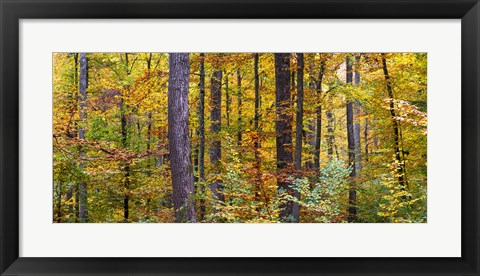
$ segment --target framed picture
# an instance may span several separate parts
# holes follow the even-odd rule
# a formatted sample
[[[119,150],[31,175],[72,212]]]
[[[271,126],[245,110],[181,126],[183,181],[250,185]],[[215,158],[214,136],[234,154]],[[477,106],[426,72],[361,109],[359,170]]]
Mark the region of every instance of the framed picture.
[[[479,1],[383,1],[206,1],[38,1],[1,1],[1,177],[1,218],[0,275],[198,274],[385,275],[479,275],[478,204],[478,151]]]

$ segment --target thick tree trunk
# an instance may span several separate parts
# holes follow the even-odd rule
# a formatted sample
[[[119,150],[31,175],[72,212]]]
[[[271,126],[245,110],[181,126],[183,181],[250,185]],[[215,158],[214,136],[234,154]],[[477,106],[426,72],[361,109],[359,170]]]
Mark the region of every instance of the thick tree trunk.
[[[295,160],[294,160],[297,177],[301,179],[302,173],[301,174],[302,167],[303,131],[303,116],[304,86],[304,53],[297,53],[297,72],[298,70],[297,79],[297,98],[296,121],[296,131],[295,154]],[[300,212],[298,203],[293,203],[293,216],[295,222],[299,222]],[[295,196],[298,200],[300,197],[299,192],[295,192]]]
[[[286,190],[289,193],[293,195],[294,191],[288,186],[291,184],[288,178],[288,173],[291,168],[293,162],[292,149],[292,123],[293,119],[290,113],[291,102],[290,87],[290,54],[278,53],[274,54],[275,60],[275,74],[276,96],[276,139],[277,161],[277,167],[279,175],[277,181],[278,188]],[[293,202],[288,202],[285,206],[281,206],[280,219],[284,221],[293,216]]]
[[[238,124],[237,141],[237,145],[240,146],[242,145],[242,130],[243,132],[242,123],[242,88],[241,84],[242,80],[240,69],[238,69],[237,72],[237,90],[238,88],[237,95],[237,116],[238,116],[237,120]]]
[[[210,129],[212,137],[211,142],[209,153],[210,155],[210,162],[212,165],[214,173],[220,173],[220,169],[219,169],[221,157],[221,139],[220,135],[221,127],[221,94],[222,70],[215,70],[212,75],[211,82],[211,103],[210,101],[211,109],[211,113],[210,117],[211,123]],[[215,197],[221,201],[225,200],[222,193],[222,181],[216,180],[209,185],[211,190]]]
[[[185,53],[171,53],[169,59],[168,109],[168,132],[170,156],[172,180],[174,209],[176,222],[196,222],[196,216],[193,197],[194,191],[194,187],[190,156],[190,150],[188,106],[188,100],[190,73],[189,54]]]
[[[356,203],[357,199],[354,179],[352,179],[356,177],[355,152],[355,142],[354,138],[353,117],[353,103],[349,100],[346,105],[347,121],[347,132],[349,165],[352,166],[352,170],[350,174],[351,180],[349,191],[349,196],[348,221],[351,222],[355,221],[357,216],[357,212]],[[347,55],[346,62],[346,79],[347,83],[352,83],[352,76],[353,70],[351,62],[351,57]]]
[[[386,59],[386,55],[382,53],[381,56],[383,71],[387,89],[388,95],[390,99],[389,109],[392,121],[394,134],[394,149],[396,168],[396,174],[399,184],[402,189],[406,189],[407,185],[405,178],[405,167],[404,160],[402,160],[402,154],[400,146],[400,127],[398,122],[396,119],[396,114],[394,104],[394,100],[393,89],[391,83],[390,77],[388,71]]]
[[[205,160],[204,162],[205,156],[205,69],[204,65],[205,55],[202,53],[200,53],[200,67],[199,100],[198,112],[199,120],[199,149],[198,158],[199,178],[202,183],[200,188],[201,190],[201,194],[205,196]],[[200,200],[200,221],[204,220],[206,210],[205,201],[202,196]]]
[[[80,70],[79,105],[80,119],[81,123],[79,129],[79,139],[84,141],[85,137],[85,128],[87,116],[86,104],[87,98],[88,76],[87,77],[88,66],[88,62],[87,58],[86,53],[80,53]],[[78,194],[79,201],[79,218],[80,222],[88,222],[87,201],[87,183],[83,180],[79,185],[79,196]],[[85,155],[84,149],[81,149],[81,156]],[[83,163],[80,163],[80,168],[83,169]]]

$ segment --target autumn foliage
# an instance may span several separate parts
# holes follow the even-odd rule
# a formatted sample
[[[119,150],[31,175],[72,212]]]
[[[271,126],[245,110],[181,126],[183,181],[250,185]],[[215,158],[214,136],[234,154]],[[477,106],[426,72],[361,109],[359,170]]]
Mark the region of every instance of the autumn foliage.
[[[187,222],[239,222],[262,223],[282,222],[321,223],[363,222],[427,222],[427,55],[423,53],[257,53],[192,53],[179,56],[188,68],[179,69],[174,55],[163,53],[54,53],[53,58],[53,150],[54,154],[53,221],[59,223],[90,222],[127,222],[150,223]],[[186,120],[176,120],[183,110]],[[187,160],[187,166],[178,166],[182,160]],[[189,76],[179,76],[181,70]]]

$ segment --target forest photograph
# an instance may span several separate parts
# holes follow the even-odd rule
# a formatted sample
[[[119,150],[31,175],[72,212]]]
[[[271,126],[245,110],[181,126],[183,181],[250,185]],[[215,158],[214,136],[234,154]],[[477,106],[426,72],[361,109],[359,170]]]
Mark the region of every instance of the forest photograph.
[[[53,151],[52,222],[57,223],[427,223],[427,53],[190,53],[88,52],[84,53],[52,53],[53,75]]]

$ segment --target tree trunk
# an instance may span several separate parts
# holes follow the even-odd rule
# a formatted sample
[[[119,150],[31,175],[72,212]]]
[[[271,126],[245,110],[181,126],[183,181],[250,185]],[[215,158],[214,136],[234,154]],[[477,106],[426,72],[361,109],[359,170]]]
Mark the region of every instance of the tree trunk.
[[[221,127],[221,94],[222,71],[217,69],[212,73],[211,84],[211,103],[210,101],[211,109],[211,113],[210,117],[211,123],[210,129],[212,137],[210,148],[210,162],[213,168],[213,172],[217,174],[220,173],[221,147],[221,139],[220,135]],[[215,197],[221,201],[225,200],[222,193],[222,181],[216,180],[211,184],[209,185],[211,190]]]
[[[74,61],[74,78],[73,76],[74,87],[77,89],[79,89],[78,84],[78,79],[79,55],[78,53],[74,53],[73,57]],[[76,91],[72,93],[72,98],[71,100],[76,103],[78,102],[79,90]],[[72,107],[72,112],[73,114],[74,110]],[[87,75],[88,77],[88,74]]]
[[[128,161],[125,161],[124,168],[124,194],[123,201],[124,217],[124,221],[127,222],[129,218],[129,194],[128,196],[130,185],[130,167]],[[122,146],[125,150],[127,147],[127,122],[125,112],[125,106],[124,101],[122,98],[120,102],[121,116],[121,126],[122,142]]]
[[[198,192],[199,184],[198,186],[199,179],[198,175],[199,171],[198,164],[199,159],[198,158],[199,147],[199,143],[197,140],[194,145],[194,147],[192,151],[193,157],[194,175],[195,190],[195,194],[199,193]],[[197,136],[197,138],[199,134],[198,127],[197,128],[195,131],[195,136]]]
[[[314,157],[316,154],[315,150],[316,144],[316,132],[317,134],[316,128],[316,107],[313,112],[315,115],[315,117],[309,120],[308,119],[307,126],[306,126],[308,131],[307,132],[305,136],[306,140],[306,142],[309,146],[310,149],[309,153],[312,157],[311,159],[307,159],[305,163],[306,168],[313,169],[314,167]],[[308,68],[309,77],[308,86],[309,90],[316,90],[316,80],[314,76],[314,68],[315,62],[310,62]]]
[[[151,149],[152,131],[152,122],[153,124],[152,117],[152,112],[151,110],[148,114],[148,118],[147,135],[147,151],[150,151]],[[150,76],[151,72],[152,53],[150,53],[148,58],[147,59],[147,68],[148,76]],[[154,162],[152,165],[149,160],[149,167],[152,166],[154,166]]]
[[[329,157],[329,160],[332,160],[334,144],[334,128],[333,130],[334,120],[333,115],[331,110],[327,110],[329,111],[326,111],[327,123],[327,133],[328,131],[327,140],[327,153]]]
[[[359,117],[361,116],[361,111],[362,109],[359,101],[355,99],[354,104],[354,131],[355,153],[355,157],[356,175],[358,178],[361,174],[362,165],[361,162],[362,158],[361,157],[361,129]],[[358,64],[360,59],[360,55],[355,56],[355,69],[354,73],[355,81],[355,86],[359,86],[360,82],[360,73],[357,69]]]
[[[296,125],[296,131],[295,154],[295,169],[299,172],[297,172],[300,177],[301,175],[300,171],[302,167],[302,152],[303,130],[303,107],[304,89],[303,85],[304,67],[304,57],[302,53],[298,53],[297,56],[297,68],[298,72],[297,79],[297,94]]]
[[[306,141],[306,145],[307,143],[311,149],[308,153],[313,156],[315,155],[315,147],[316,143],[315,139],[316,135],[316,119],[311,119],[309,120],[308,120],[306,128],[308,130],[305,136]],[[314,164],[313,159],[308,159],[305,163],[305,167],[310,169],[314,168]]]
[[[349,99],[346,105],[347,121],[347,131],[348,149],[349,165],[352,166],[352,170],[350,174],[351,180],[349,190],[349,206],[348,210],[349,212],[348,217],[348,221],[351,222],[355,221],[357,216],[356,199],[357,199],[354,179],[356,176],[355,153],[355,145],[353,123],[353,103]],[[351,57],[347,55],[346,62],[346,78],[347,84],[352,84],[352,72],[353,70],[351,62]]]
[[[79,140],[85,140],[85,130],[87,115],[86,105],[87,97],[88,78],[87,74],[88,68],[88,62],[87,58],[86,53],[80,53],[80,78],[79,97],[80,95],[79,104],[80,119],[81,123],[79,129]],[[79,185],[79,218],[80,222],[88,222],[87,201],[87,183],[83,180]],[[85,155],[84,149],[82,147],[81,152],[81,157]],[[83,169],[83,161],[80,164],[80,169]]]
[[[297,56],[297,95],[296,124],[296,131],[295,154],[295,168],[298,178],[301,178],[302,174],[301,172],[302,168],[303,131],[303,116],[304,86],[304,53],[298,53]],[[293,203],[293,216],[295,222],[299,222],[300,211],[298,203]],[[295,192],[295,196],[298,200],[300,197],[299,192]]]
[[[368,118],[365,119],[364,134],[365,152],[365,161],[368,162],[369,154],[369,147],[368,132],[369,122]]]
[[[190,156],[190,151],[188,102],[190,65],[188,53],[171,53],[169,59],[168,109],[168,133],[170,157],[172,180],[174,209],[176,222],[196,222],[196,216],[193,197],[194,187]]]
[[[294,191],[288,186],[291,184],[288,178],[288,173],[291,168],[293,162],[292,149],[292,123],[293,119],[290,113],[291,102],[290,83],[290,54],[280,53],[274,54],[275,60],[275,74],[276,96],[276,139],[277,161],[277,167],[279,175],[277,181],[278,188],[286,190],[290,194],[294,195]],[[284,221],[293,216],[293,202],[290,201],[285,205],[281,207],[280,219]]]
[[[70,101],[71,103],[71,112],[70,117],[73,118],[78,105],[78,95],[79,97],[78,89],[79,91],[78,74],[79,56],[78,52],[73,54],[74,68],[73,85],[76,89],[72,93]],[[76,185],[70,186],[67,190],[65,198],[66,202],[70,202],[70,201],[74,195]],[[78,209],[77,211],[77,205],[73,206],[71,205],[67,207],[67,212],[73,216],[71,217],[77,217]],[[78,136],[77,125],[77,121],[73,119],[74,128],[73,132],[70,137]]]
[[[200,53],[200,68],[199,99],[198,113],[199,119],[199,147],[198,160],[199,176],[201,183],[201,194],[205,196],[205,165],[204,161],[205,151],[205,70],[204,65],[205,55],[202,53]],[[202,196],[200,200],[200,221],[203,221],[204,219],[206,209],[205,205],[205,201]]]
[[[316,85],[317,98],[316,115],[316,131],[315,140],[314,163],[314,168],[318,170],[320,167],[321,140],[322,118],[322,108],[321,104],[322,104],[321,100],[322,92],[322,85],[325,68],[325,62],[323,59],[320,64],[320,69],[318,79]]]
[[[237,120],[238,124],[237,141],[237,145],[240,146],[242,145],[242,133],[243,129],[242,128],[242,108],[241,110],[242,102],[242,89],[241,84],[242,78],[240,73],[240,69],[238,69],[237,72],[237,86],[238,90],[237,95],[237,113],[238,117]]]
[[[124,166],[124,193],[123,200],[124,218],[124,222],[128,222],[129,216],[129,200],[130,178],[130,165],[128,160],[126,160]],[[123,97],[120,102],[121,124],[122,146],[126,150],[128,146],[127,133],[127,127],[126,108]],[[128,53],[125,53],[125,70],[127,77],[130,75],[129,66]]]
[[[296,86],[295,82],[296,80],[296,74],[295,69],[292,69],[291,72],[291,82],[290,86],[291,90],[291,105],[294,106],[296,101],[296,94],[295,90]]]
[[[387,89],[388,95],[390,99],[389,109],[392,121],[394,134],[394,149],[396,168],[396,172],[398,181],[401,188],[404,189],[406,188],[407,184],[405,180],[405,165],[402,159],[402,154],[400,146],[400,138],[399,129],[400,127],[398,122],[396,119],[396,114],[394,104],[394,99],[393,90],[390,79],[387,66],[385,54],[383,52],[381,55],[383,71]]]
[[[255,178],[255,186],[253,190],[255,194],[255,200],[259,200],[261,193],[262,188],[261,187],[262,183],[261,182],[261,168],[260,151],[259,153],[260,145],[260,131],[259,127],[260,113],[260,96],[259,73],[259,54],[255,52],[254,57],[254,84],[255,100],[254,107],[254,128],[255,132],[254,141],[254,149],[255,165],[254,163],[256,173]]]
[[[230,125],[230,107],[231,101],[229,92],[228,81],[229,83],[228,76],[228,75],[225,71],[225,85],[226,103],[226,126],[229,127]]]
[[[54,215],[54,222],[61,223],[62,221],[62,183],[60,182],[59,181],[55,188],[54,186],[54,191],[58,189],[58,193],[56,202],[56,206],[54,206],[55,214],[57,215]]]

